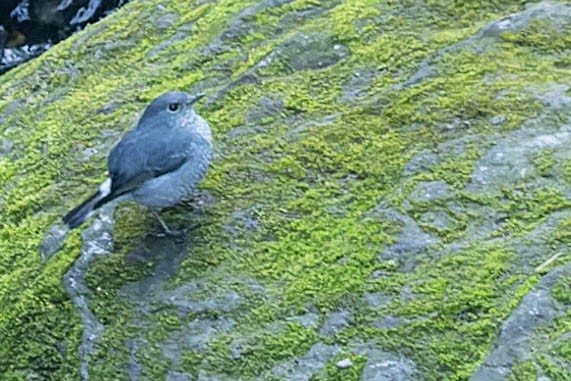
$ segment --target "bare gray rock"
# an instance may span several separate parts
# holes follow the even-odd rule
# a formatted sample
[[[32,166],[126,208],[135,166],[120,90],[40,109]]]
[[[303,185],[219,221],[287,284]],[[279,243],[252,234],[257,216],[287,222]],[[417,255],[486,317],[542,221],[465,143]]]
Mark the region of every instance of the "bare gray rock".
[[[410,360],[404,357],[392,353],[386,352],[376,349],[375,343],[371,343],[360,344],[355,347],[354,352],[368,358],[361,376],[361,381],[405,381],[417,379],[417,375],[414,363]]]
[[[313,70],[322,69],[337,63],[347,57],[350,54],[348,48],[341,44],[334,41],[321,33],[316,33],[312,34],[302,34],[291,40],[284,45],[282,49],[282,54],[286,56],[289,64],[294,70],[305,70],[309,69]]]
[[[474,381],[496,381],[505,380],[511,369],[516,362],[528,359],[535,353],[541,353],[545,347],[549,347],[549,339],[541,331],[541,327],[550,323],[555,319],[565,315],[571,306],[559,306],[552,296],[551,291],[557,282],[571,274],[571,265],[554,270],[543,278],[533,290],[525,296],[518,307],[503,324],[499,336],[482,364],[470,379]]]
[[[446,199],[449,195],[449,189],[448,185],[444,182],[439,180],[440,181],[424,182],[418,182],[416,188],[410,195],[411,200],[417,202],[428,202],[441,199]]]
[[[304,355],[296,359],[297,360],[281,364],[273,368],[272,372],[275,376],[292,381],[309,381],[312,377],[319,376],[323,377],[325,374],[325,364],[336,356],[342,349],[338,346],[334,346],[325,344],[322,342],[318,342]]]
[[[347,358],[346,358],[337,362],[336,365],[339,369],[346,369],[352,366],[353,364],[351,360]]]
[[[333,336],[341,330],[348,327],[351,323],[352,317],[352,313],[347,310],[342,310],[344,311],[332,312],[327,314],[325,321],[319,331],[320,335],[327,336]]]

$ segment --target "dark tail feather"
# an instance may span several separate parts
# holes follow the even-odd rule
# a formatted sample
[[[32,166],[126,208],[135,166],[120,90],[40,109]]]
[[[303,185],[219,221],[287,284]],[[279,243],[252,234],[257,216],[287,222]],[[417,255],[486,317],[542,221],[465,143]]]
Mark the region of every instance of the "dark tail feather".
[[[94,203],[94,207],[93,210],[95,210],[99,208],[105,204],[129,192],[127,191],[123,192],[116,192],[108,194],[107,196],[101,197]]]
[[[66,214],[63,218],[63,222],[68,225],[71,230],[79,226],[86,221],[93,211],[97,209],[101,205],[96,205],[101,198],[101,192],[99,191],[90,196],[89,198]]]

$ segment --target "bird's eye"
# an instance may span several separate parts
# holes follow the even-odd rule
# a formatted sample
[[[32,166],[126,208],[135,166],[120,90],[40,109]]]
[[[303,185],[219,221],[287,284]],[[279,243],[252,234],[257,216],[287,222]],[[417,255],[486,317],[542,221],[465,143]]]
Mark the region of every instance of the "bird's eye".
[[[181,106],[179,103],[171,103],[170,105],[169,103],[168,109],[172,112],[176,112],[180,110]]]

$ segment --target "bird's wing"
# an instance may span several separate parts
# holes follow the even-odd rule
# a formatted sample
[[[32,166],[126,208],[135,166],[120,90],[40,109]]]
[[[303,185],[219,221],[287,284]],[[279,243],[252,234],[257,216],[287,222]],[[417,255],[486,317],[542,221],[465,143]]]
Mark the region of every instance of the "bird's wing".
[[[144,182],[148,180],[176,170],[187,160],[190,148],[189,140],[180,135],[175,139],[163,130],[140,131],[133,130],[128,133],[112,151],[109,157],[108,166],[111,178],[111,193],[114,198],[134,190]]]

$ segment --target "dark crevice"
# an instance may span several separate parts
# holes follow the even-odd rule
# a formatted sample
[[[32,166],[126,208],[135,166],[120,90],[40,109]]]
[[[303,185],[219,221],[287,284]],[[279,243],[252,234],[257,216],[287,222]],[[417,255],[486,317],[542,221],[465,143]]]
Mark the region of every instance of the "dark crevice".
[[[104,17],[117,8],[128,2],[128,0],[2,0],[0,4],[0,75],[5,72],[41,54],[57,43],[83,28],[88,24],[93,23]]]

